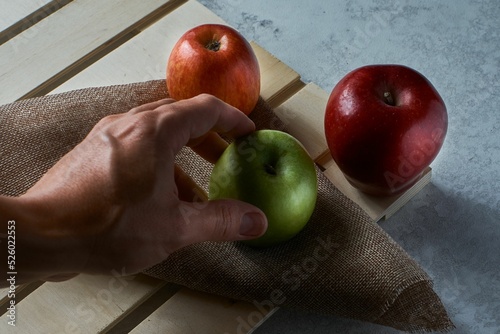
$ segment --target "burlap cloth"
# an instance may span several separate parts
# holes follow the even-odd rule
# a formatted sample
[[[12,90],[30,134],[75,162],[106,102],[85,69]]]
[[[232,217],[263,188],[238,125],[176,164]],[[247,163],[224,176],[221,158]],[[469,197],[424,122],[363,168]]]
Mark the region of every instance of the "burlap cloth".
[[[444,331],[453,327],[439,298],[433,290],[431,280],[415,261],[355,204],[339,192],[318,169],[319,187],[317,207],[308,225],[297,237],[282,245],[266,249],[254,249],[235,242],[207,242],[187,247],[171,255],[166,261],[147,270],[146,274],[198,290],[254,303],[264,312],[272,305],[357,319],[389,326],[406,331]],[[108,114],[125,112],[135,106],[167,97],[164,79],[135,84],[85,89],[61,94],[24,100],[0,107],[0,192],[5,195],[17,196],[29,189],[58,159],[80,142],[97,122]],[[186,148],[178,156],[178,163],[206,190],[211,166]],[[260,101],[251,116],[259,128],[284,128],[264,101]]]

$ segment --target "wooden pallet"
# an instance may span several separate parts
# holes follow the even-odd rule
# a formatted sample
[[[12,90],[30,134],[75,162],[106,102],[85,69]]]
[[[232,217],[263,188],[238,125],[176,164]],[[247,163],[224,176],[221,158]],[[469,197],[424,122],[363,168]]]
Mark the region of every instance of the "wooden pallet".
[[[25,0],[9,2],[0,14],[0,62],[3,72],[0,77],[0,105],[20,99],[87,87],[136,82],[163,78],[167,59],[173,45],[187,29],[203,23],[226,23],[195,0],[83,0],[79,1],[63,0]],[[6,316],[0,323],[0,333],[122,333],[130,331],[134,333],[247,333],[252,331],[277,310],[263,311],[252,304],[197,292],[142,275],[120,278],[117,272],[106,276],[81,275],[69,281],[60,283],[33,283],[18,287],[16,293],[17,317],[16,328],[8,325]],[[262,77],[262,96],[289,127],[291,133],[299,139],[330,180],[349,197],[361,206],[375,221],[391,215],[429,182],[431,174],[430,168],[414,187],[400,196],[382,199],[363,195],[349,185],[329,155],[323,132],[323,117],[328,93],[313,83],[304,84],[296,72],[256,44],[252,43],[260,64]],[[10,300],[5,289],[0,294],[0,306],[4,313]]]

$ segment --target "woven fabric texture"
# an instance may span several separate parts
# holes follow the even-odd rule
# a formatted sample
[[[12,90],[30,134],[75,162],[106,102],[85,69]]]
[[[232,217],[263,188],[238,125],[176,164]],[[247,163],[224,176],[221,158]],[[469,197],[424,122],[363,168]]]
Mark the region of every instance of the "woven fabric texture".
[[[264,249],[255,249],[236,242],[205,242],[181,249],[162,262],[147,270],[145,274],[197,290],[253,303],[264,309],[276,306],[346,317],[380,324],[411,332],[428,331],[446,331],[453,326],[439,298],[433,290],[431,280],[415,261],[355,204],[330,183],[318,169],[319,188],[316,209],[307,226],[298,236],[281,245]],[[0,194],[17,196],[25,192],[55,163],[85,137],[95,124],[106,115],[125,112],[138,105],[168,97],[163,79],[135,84],[90,88],[16,102],[0,107]],[[212,166],[185,147],[177,157],[177,163],[206,191]],[[262,99],[250,116],[259,128],[287,130]],[[197,211],[186,213],[187,219]]]

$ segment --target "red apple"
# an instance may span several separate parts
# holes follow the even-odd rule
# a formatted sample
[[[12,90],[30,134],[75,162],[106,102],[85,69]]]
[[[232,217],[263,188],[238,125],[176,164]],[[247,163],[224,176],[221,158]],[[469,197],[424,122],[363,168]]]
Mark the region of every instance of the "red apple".
[[[257,104],[260,92],[260,73],[258,61],[248,41],[239,33],[229,26],[214,24],[204,24],[196,27],[186,32],[178,41],[171,52],[167,65],[167,75],[166,79],[168,91],[171,97],[177,100],[187,99],[203,93],[211,94],[217,97],[248,115]]]
[[[349,73],[339,81],[332,91],[327,104],[324,123],[327,143],[333,158],[347,179],[353,186],[366,193],[374,195],[393,195],[405,191],[415,183],[437,155],[441,148],[447,131],[448,119],[445,104],[433,85],[421,74],[409,67],[398,65],[372,65],[359,68]]]

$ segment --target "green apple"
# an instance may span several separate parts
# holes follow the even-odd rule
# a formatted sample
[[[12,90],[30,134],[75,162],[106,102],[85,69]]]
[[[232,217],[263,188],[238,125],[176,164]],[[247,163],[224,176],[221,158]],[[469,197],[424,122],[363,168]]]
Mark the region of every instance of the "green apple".
[[[247,136],[238,139],[231,143],[214,166],[209,185],[209,200],[227,198],[238,199],[254,205],[261,209],[266,215],[268,220],[268,229],[264,235],[254,240],[244,241],[249,245],[263,247],[274,245],[288,240],[302,230],[309,220],[314,210],[317,196],[317,177],[314,163],[299,141],[292,136],[284,132],[273,130],[259,130]]]

